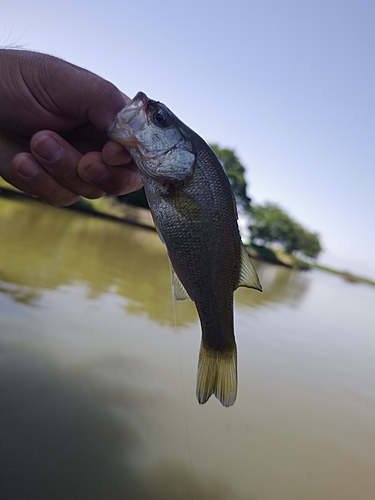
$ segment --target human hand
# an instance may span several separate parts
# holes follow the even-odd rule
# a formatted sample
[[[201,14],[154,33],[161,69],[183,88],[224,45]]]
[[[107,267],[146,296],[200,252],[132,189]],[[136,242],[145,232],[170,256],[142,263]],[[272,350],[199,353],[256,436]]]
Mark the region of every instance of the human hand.
[[[69,205],[77,201],[80,195],[90,198],[97,198],[106,193],[118,195],[139,189],[142,185],[138,169],[129,154],[121,145],[107,139],[106,130],[113,121],[118,111],[123,108],[128,99],[112,84],[96,75],[52,56],[32,52],[0,49],[0,175],[7,181],[24,192],[39,197],[52,205]]]

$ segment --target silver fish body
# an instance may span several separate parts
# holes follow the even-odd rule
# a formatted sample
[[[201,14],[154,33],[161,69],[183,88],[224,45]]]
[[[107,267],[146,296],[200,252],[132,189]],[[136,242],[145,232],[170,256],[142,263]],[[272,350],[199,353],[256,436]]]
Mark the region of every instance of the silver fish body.
[[[150,100],[142,93],[138,93],[134,99],[120,112],[109,131],[110,138],[125,145],[139,166],[147,197],[159,235],[166,246],[173,269],[172,283],[175,299],[180,300],[191,298],[195,303],[202,327],[202,339],[199,357],[196,394],[199,403],[205,403],[213,393],[225,407],[234,404],[237,392],[237,358],[233,319],[233,292],[239,285],[262,290],[257,274],[242,243],[237,222],[237,213],[233,193],[228,179],[217,157],[203,139],[185,125],[163,104]]]

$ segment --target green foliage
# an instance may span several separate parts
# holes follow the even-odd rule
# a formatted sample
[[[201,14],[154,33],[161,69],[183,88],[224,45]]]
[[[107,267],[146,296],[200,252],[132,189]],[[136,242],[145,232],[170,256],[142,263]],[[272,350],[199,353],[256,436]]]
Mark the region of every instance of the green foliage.
[[[230,149],[221,148],[214,144],[209,145],[213,150],[219,159],[229,179],[236,198],[236,203],[246,211],[249,211],[251,200],[246,194],[247,186],[244,175],[246,170],[237,157],[234,151]]]
[[[311,269],[311,267],[309,263],[301,259],[300,259],[294,255],[291,255],[292,265],[293,268],[303,271],[306,271]]]
[[[318,233],[313,233],[303,230],[302,234],[301,234],[299,243],[301,252],[306,256],[312,258],[316,258],[322,250],[320,242]]]
[[[253,207],[251,215],[251,222],[249,226],[253,241],[265,245],[275,243],[279,243],[287,253],[300,252],[306,256],[312,258],[316,258],[322,249],[320,243],[318,234],[310,232],[305,229],[277,205],[272,203],[268,203]]]
[[[263,259],[269,262],[273,262],[274,263],[279,264],[280,262],[274,250],[271,248],[266,247],[261,245],[257,245],[253,242],[251,242],[247,247],[248,252],[249,251],[251,257],[253,253],[257,257]]]

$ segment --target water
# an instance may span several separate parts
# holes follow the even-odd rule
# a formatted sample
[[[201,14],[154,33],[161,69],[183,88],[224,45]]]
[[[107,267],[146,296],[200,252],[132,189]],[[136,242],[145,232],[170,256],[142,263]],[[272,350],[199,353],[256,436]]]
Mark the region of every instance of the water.
[[[301,273],[256,262],[265,293],[244,289],[237,290],[235,318],[239,360],[239,391],[235,406],[224,409],[214,397],[201,407],[195,400],[195,378],[201,331],[192,302],[176,303],[177,328],[174,320],[169,268],[165,250],[154,232],[36,203],[0,198],[0,494],[1,500],[43,499],[226,500],[354,500],[374,499],[375,484],[375,289],[365,285],[354,285],[322,272]]]

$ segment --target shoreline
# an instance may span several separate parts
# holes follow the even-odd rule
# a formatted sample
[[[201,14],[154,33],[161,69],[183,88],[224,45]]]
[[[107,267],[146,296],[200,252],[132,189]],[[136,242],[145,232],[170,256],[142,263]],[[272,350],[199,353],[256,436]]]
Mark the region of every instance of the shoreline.
[[[114,201],[112,197],[104,197],[96,200],[87,200],[83,197],[76,203],[70,206],[64,207],[56,207],[69,210],[73,210],[88,215],[102,218],[116,222],[126,223],[149,230],[156,231],[150,211],[145,209]],[[311,269],[316,269],[335,274],[342,277],[346,282],[354,284],[362,283],[375,286],[375,281],[366,277],[355,275],[348,271],[344,270],[338,270],[314,263],[309,263],[289,255],[279,249],[272,249],[265,247],[258,247],[250,243],[246,248],[251,258],[271,264],[297,269],[301,271],[307,271]],[[15,199],[28,199],[40,203],[46,203],[38,198],[35,198],[17,190],[0,179],[0,197]]]
[[[117,204],[125,207],[114,207],[110,200],[106,205],[107,212],[104,209],[102,199],[92,200],[81,199],[76,203],[72,205],[64,207],[54,207],[80,212],[89,215],[117,222],[123,222],[141,227],[145,229],[156,231],[152,221],[152,218],[148,210],[140,209],[122,203]],[[0,182],[0,197],[12,199],[26,199],[40,203],[44,203],[48,206],[44,201],[38,198],[35,198],[15,189],[4,187]],[[94,205],[99,205],[97,210]]]

